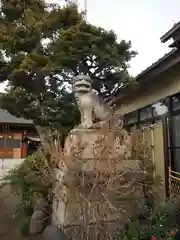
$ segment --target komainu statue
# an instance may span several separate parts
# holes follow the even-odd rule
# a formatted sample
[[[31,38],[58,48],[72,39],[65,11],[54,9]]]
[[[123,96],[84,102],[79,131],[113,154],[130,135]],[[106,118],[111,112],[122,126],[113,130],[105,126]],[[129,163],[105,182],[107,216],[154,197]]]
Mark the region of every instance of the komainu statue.
[[[112,110],[111,109],[96,93],[92,88],[92,80],[89,76],[83,75],[79,75],[75,77],[74,76],[73,85],[73,92],[79,108],[81,115],[81,122],[80,126],[86,128],[91,128],[96,121],[104,121],[108,119],[112,114]]]

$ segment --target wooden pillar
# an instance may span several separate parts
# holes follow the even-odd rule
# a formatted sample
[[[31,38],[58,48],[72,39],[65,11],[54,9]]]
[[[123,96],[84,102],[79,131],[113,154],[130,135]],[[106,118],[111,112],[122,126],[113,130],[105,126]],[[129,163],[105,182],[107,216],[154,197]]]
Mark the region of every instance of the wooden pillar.
[[[22,158],[26,158],[27,156],[27,144],[26,143],[22,143]]]
[[[22,145],[21,147],[22,143],[22,133],[14,133],[13,135],[14,139],[14,143],[13,154],[13,158],[18,159],[22,158],[21,153],[23,152],[21,151]]]
[[[22,158],[26,158],[27,156],[27,143],[24,143],[22,140],[21,152],[21,154]],[[22,139],[23,141],[25,136],[26,136],[26,132],[25,130],[22,134]]]

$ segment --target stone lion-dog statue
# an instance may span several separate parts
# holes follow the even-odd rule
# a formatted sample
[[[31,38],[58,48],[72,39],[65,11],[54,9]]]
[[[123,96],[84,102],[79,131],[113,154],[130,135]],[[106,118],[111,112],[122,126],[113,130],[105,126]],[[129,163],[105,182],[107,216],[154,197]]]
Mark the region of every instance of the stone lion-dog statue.
[[[81,122],[80,127],[87,128],[92,128],[94,123],[108,120],[112,115],[112,111],[111,109],[95,91],[92,87],[92,80],[89,76],[81,74],[76,76],[75,76],[73,80],[72,90],[74,94],[81,116]]]

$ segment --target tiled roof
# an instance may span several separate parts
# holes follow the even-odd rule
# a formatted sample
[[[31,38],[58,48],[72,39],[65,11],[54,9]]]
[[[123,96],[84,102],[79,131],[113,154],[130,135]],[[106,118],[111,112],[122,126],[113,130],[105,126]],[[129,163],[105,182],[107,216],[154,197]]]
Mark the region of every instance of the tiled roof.
[[[22,118],[18,118],[12,115],[5,110],[0,108],[0,123],[7,123],[22,124],[30,124],[30,125],[34,123],[30,120],[29,120]]]
[[[172,50],[167,53],[166,53],[160,58],[155,62],[151,64],[151,65],[141,72],[136,76],[136,80],[140,77],[144,75],[146,73],[151,70],[155,67],[161,63],[173,54],[177,52],[177,49],[174,49]]]
[[[164,43],[167,42],[177,30],[178,32],[180,28],[180,21],[175,24],[174,25],[171,29],[160,38],[162,40],[160,41]]]

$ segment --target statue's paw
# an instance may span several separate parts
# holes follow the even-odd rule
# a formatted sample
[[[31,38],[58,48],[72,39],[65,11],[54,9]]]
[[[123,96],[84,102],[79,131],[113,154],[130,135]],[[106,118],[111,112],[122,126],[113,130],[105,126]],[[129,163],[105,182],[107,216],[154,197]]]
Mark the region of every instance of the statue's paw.
[[[67,238],[64,233],[62,229],[58,227],[53,225],[50,225],[46,227],[42,235],[44,239],[45,240],[67,240]]]

